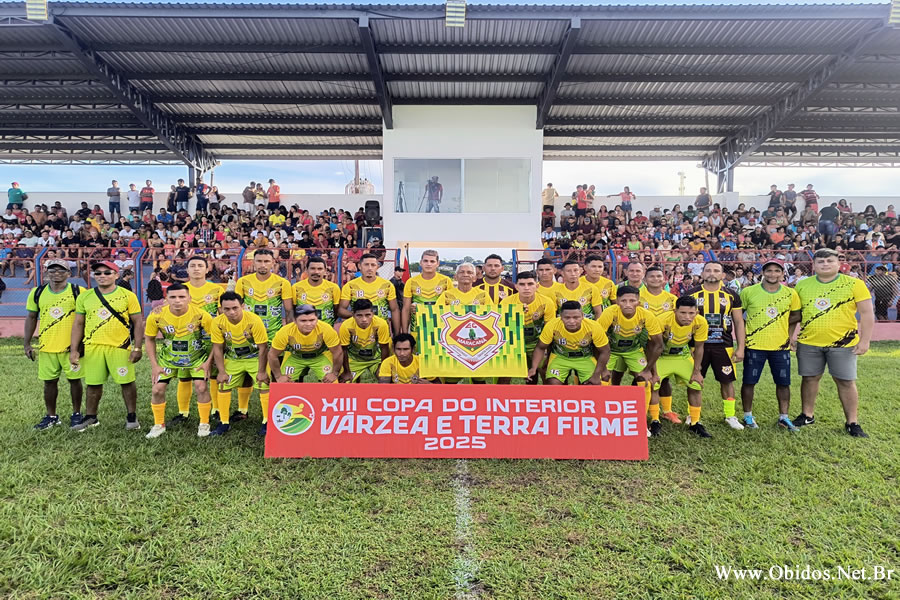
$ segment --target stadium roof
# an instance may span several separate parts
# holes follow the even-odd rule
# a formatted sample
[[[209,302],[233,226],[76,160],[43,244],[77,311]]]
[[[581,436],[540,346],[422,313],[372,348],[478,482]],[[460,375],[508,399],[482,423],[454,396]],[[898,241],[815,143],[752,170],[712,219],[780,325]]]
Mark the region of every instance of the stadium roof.
[[[890,4],[826,5],[606,5],[600,6],[468,5],[466,27],[444,27],[444,5],[206,4],[51,2],[48,22],[25,21],[24,2],[0,3],[0,162],[92,162],[189,163],[204,171],[218,159],[381,158],[382,126],[392,127],[392,106],[406,104],[534,105],[544,137],[546,159],[706,160],[707,167],[721,173],[736,164],[900,165],[900,31],[887,27]]]

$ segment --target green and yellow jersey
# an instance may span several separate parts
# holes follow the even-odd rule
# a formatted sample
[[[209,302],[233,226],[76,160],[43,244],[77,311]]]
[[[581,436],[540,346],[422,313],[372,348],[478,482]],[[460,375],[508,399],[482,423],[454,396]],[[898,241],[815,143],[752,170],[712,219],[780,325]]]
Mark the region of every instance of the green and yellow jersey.
[[[52,292],[48,284],[43,288],[36,304],[35,297],[38,288],[31,289],[26,301],[26,310],[38,314],[39,324],[39,341],[40,351],[50,353],[66,352],[70,349],[71,331],[75,316],[76,304],[76,298],[74,290],[78,290],[79,295],[85,293],[85,288],[68,283],[65,288],[59,293]]]
[[[381,359],[381,344],[391,344],[391,330],[386,320],[375,315],[368,328],[361,328],[353,318],[343,321],[338,332],[340,343],[347,351],[350,359],[361,362],[369,362]]]
[[[552,285],[546,287],[539,283],[537,287],[537,293],[548,297],[554,302],[556,302],[556,291],[557,287],[563,285],[558,282],[554,281]]]
[[[653,295],[645,286],[640,289],[640,306],[647,310],[656,317],[660,317],[663,313],[674,311],[677,297],[669,291],[663,290],[657,295]]]
[[[605,331],[597,322],[584,319],[576,332],[570,332],[566,329],[562,319],[557,317],[550,320],[543,329],[539,337],[540,342],[549,345],[550,353],[569,358],[577,358],[592,357],[595,349],[608,345],[609,341]]]
[[[341,293],[341,301],[348,300],[351,304],[356,300],[365,298],[371,301],[376,310],[376,315],[386,320],[391,318],[390,301],[396,299],[396,291],[392,283],[381,277],[377,277],[371,282],[367,282],[361,277],[353,279],[343,286]]]
[[[329,348],[339,346],[340,342],[338,335],[330,325],[318,320],[315,329],[308,334],[301,333],[295,323],[291,323],[279,330],[272,342],[272,348],[279,351],[291,351],[291,360],[298,360],[315,358],[326,352]]]
[[[436,304],[440,296],[446,291],[453,288],[452,281],[448,276],[436,272],[431,279],[425,279],[421,274],[410,278],[405,284],[403,294],[405,301],[410,303],[410,318],[409,327],[411,331],[415,331],[417,327],[416,317],[417,305],[429,305]]]
[[[128,348],[131,342],[130,321],[130,316],[141,314],[141,308],[137,296],[132,292],[117,286],[113,291],[103,296],[112,309],[122,316],[127,326],[106,308],[98,297],[99,291],[92,289],[80,294],[77,299],[75,313],[85,315],[84,340],[85,346],[109,346],[121,348]]]
[[[451,287],[438,298],[437,304],[456,305],[488,305],[493,304],[490,298],[485,290],[474,287],[467,292],[462,292],[457,288]]]
[[[191,305],[206,312],[213,317],[218,316],[219,303],[219,299],[225,290],[222,285],[207,281],[202,286],[196,287],[189,282],[185,284],[188,288],[191,299]]]
[[[789,319],[792,311],[799,311],[801,307],[799,296],[795,290],[782,284],[776,292],[767,291],[760,283],[745,288],[739,293],[746,321],[746,347],[750,349],[772,351],[789,349],[790,345]]]
[[[594,313],[593,306],[603,306],[603,298],[598,287],[586,281],[579,281],[578,287],[571,290],[562,284],[555,288],[555,300],[558,311],[564,302],[573,300],[578,301],[582,308],[585,318],[590,319],[594,319]]]
[[[863,281],[840,273],[837,278],[827,283],[820,282],[816,276],[807,278],[798,282],[795,288],[801,304],[801,330],[798,341],[804,344],[821,347],[852,347],[859,343],[858,325],[856,317],[856,304],[871,299],[871,295]]]
[[[524,341],[527,349],[533,349],[536,345],[546,322],[556,317],[556,305],[549,297],[536,293],[534,300],[527,304],[521,299],[520,294],[517,293],[503,299],[500,304],[504,305],[517,304],[522,306],[524,319],[523,328]]]
[[[259,353],[258,344],[268,344],[268,335],[261,317],[244,310],[240,323],[232,324],[224,314],[213,319],[211,330],[211,343],[223,345],[224,356],[226,360],[243,360],[250,359],[259,360]]]
[[[145,335],[149,338],[155,338],[159,333],[162,337],[161,343],[157,343],[157,360],[161,366],[171,368],[197,368],[209,358],[209,350],[203,339],[205,333],[212,332],[212,317],[204,311],[190,305],[184,315],[174,315],[169,306],[163,306],[160,311],[151,313],[146,320]]]
[[[336,312],[335,307],[340,302],[341,290],[335,283],[323,279],[319,285],[314,285],[307,279],[295,283],[292,288],[295,306],[309,304],[315,308],[319,319],[333,326],[336,321]]]
[[[283,319],[283,299],[292,299],[292,293],[290,283],[285,279],[272,273],[263,282],[258,278],[257,274],[253,273],[239,278],[233,291],[244,298],[246,309],[260,317],[265,325],[270,342],[282,327]]]
[[[658,320],[662,331],[663,348],[661,357],[678,357],[691,356],[692,352],[690,342],[705,342],[708,337],[708,324],[705,318],[698,313],[689,325],[679,325],[674,311],[668,311],[660,316]]]
[[[634,315],[630,318],[625,316],[618,305],[613,305],[604,311],[597,322],[609,337],[611,352],[616,353],[624,353],[639,350],[646,345],[650,336],[661,334],[660,322],[649,311],[640,306],[636,307]]]
[[[581,276],[579,281],[593,285],[599,290],[602,298],[602,306],[605,308],[613,304],[617,297],[617,288],[614,282],[611,280],[601,276],[597,282],[590,282],[585,276]]]
[[[389,377],[392,383],[402,383],[407,384],[416,382],[420,379],[419,372],[419,361],[418,356],[413,355],[411,364],[404,367],[396,357],[392,355],[381,363],[378,372],[378,377]]]

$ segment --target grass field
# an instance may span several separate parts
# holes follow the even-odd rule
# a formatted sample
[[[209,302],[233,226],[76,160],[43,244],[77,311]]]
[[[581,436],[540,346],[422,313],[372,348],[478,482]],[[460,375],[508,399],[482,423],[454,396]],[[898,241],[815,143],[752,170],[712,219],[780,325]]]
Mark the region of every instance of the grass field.
[[[758,431],[733,432],[721,422],[721,403],[709,385],[703,419],[714,438],[699,441],[680,427],[666,426],[662,437],[651,440],[650,460],[640,463],[562,461],[264,460],[256,432],[259,407],[254,398],[250,421],[238,424],[225,439],[197,439],[192,425],[153,442],[123,428],[124,410],[116,389],[110,385],[101,405],[101,427],[79,435],[62,427],[40,434],[30,430],[43,412],[36,365],[22,357],[20,339],[0,342],[0,596],[12,598],[453,598],[900,598],[900,442],[896,377],[900,343],[877,343],[861,362],[861,422],[871,438],[853,439],[843,433],[843,418],[833,384],[823,384],[816,415],[819,423],[794,435],[775,429],[774,386],[760,384],[755,413],[763,425]],[[828,569],[884,566],[898,570],[891,581],[725,581],[717,579],[715,565],[768,570],[773,564]],[[145,433],[151,423],[147,360],[139,366],[139,416]],[[68,390],[62,385],[60,414],[68,418]],[[685,413],[683,391],[678,390],[675,405]],[[168,409],[174,415],[174,390]]]

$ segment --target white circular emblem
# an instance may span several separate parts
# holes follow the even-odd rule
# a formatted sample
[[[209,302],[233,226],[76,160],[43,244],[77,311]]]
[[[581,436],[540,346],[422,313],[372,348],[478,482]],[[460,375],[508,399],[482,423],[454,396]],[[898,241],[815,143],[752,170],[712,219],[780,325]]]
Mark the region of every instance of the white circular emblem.
[[[59,307],[52,307],[49,312],[50,316],[56,319],[60,317],[64,314],[62,309]]]
[[[441,286],[437,286],[434,288],[436,293],[439,294],[443,291],[443,287]]]
[[[386,293],[385,290],[381,289],[380,288],[377,292],[377,296],[380,298],[381,298],[385,297]]]
[[[77,372],[79,372],[81,367],[80,363],[75,365],[70,365],[70,371],[74,373]]]
[[[722,306],[726,306],[728,302],[727,298],[724,296],[723,295],[720,299],[720,305]]]
[[[671,305],[670,302],[664,302],[662,306],[663,310],[669,310],[671,309]]]
[[[815,306],[818,310],[823,311],[827,309],[831,306],[831,301],[827,298],[817,298],[815,302]]]
[[[606,298],[607,297],[608,297],[610,292],[609,291],[608,289],[603,289],[601,292],[602,297]]]
[[[268,297],[274,297],[276,292],[274,288],[269,288],[266,293]]]
[[[586,304],[587,300],[585,297],[580,297],[579,299],[579,303],[582,305]]]
[[[767,307],[765,313],[766,311],[767,316],[771,318],[775,318],[778,314],[778,310],[777,307],[772,306],[768,306],[770,307]]]
[[[330,295],[328,293],[324,293],[321,297],[323,301],[327,301],[326,302],[330,299]]]
[[[498,294],[501,299],[506,297],[507,296],[507,292],[504,290],[499,290]]]
[[[186,327],[186,328],[188,331],[192,331],[196,328],[195,327],[194,323],[188,323]]]
[[[645,358],[641,357],[638,361],[641,366],[646,366],[647,364],[647,362]]]
[[[579,345],[584,346],[585,346],[589,345],[590,341],[589,339],[585,338],[581,340],[580,339]]]
[[[331,366],[325,365],[322,368],[323,373],[327,374],[331,372],[332,369]]]
[[[111,315],[111,314],[107,309],[103,308],[102,308],[97,311],[98,318],[103,319],[103,320],[108,319]]]
[[[126,367],[120,367],[117,369],[117,373],[121,376],[126,376],[128,373],[128,368]]]

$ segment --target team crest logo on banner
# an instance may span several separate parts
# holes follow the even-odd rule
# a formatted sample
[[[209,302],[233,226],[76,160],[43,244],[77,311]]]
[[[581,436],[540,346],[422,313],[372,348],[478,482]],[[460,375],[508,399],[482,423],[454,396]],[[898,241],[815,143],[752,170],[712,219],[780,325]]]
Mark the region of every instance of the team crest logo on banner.
[[[308,400],[299,396],[290,396],[280,399],[272,411],[272,420],[279,432],[291,436],[299,435],[307,431],[312,425],[315,419],[315,411]]]
[[[528,366],[526,361],[523,335],[524,323],[523,309],[521,305],[488,306],[474,305],[419,305],[416,317],[419,327],[418,349],[420,357],[420,375],[424,377],[523,377],[527,374]]]

